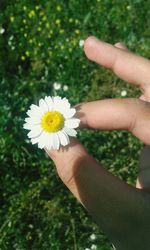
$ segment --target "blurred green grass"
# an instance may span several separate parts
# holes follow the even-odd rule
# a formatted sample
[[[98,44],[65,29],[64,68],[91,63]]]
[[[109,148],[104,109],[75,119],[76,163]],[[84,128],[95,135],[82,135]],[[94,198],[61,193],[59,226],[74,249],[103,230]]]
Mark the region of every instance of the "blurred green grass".
[[[25,113],[31,103],[36,103],[42,97],[46,95],[56,95],[67,96],[73,105],[81,102],[107,98],[118,98],[125,89],[127,93],[127,97],[139,95],[139,91],[121,80],[108,71],[87,60],[80,45],[80,41],[90,35],[94,35],[110,43],[121,41],[127,45],[129,49],[148,58],[150,57],[150,31],[149,26],[150,2],[141,0],[127,1],[116,0],[112,1],[106,0],[65,1],[43,0],[39,1],[19,0],[6,1],[1,0],[0,25],[0,145],[0,179],[1,183],[0,190],[1,197],[0,220],[0,250],[24,250],[28,249],[41,250],[79,250],[90,249],[92,244],[96,245],[98,250],[111,250],[112,246],[108,239],[92,221],[90,217],[71,195],[58,178],[53,164],[43,152],[38,150],[36,146],[31,146],[22,127],[26,115]],[[138,155],[142,146],[140,142],[125,131],[103,132],[83,130],[79,132],[79,137],[90,153],[110,171],[129,183],[134,185],[136,178],[136,168],[138,160]],[[54,87],[55,82],[60,83],[61,87],[58,91]],[[94,233],[97,238],[92,241],[89,236]]]

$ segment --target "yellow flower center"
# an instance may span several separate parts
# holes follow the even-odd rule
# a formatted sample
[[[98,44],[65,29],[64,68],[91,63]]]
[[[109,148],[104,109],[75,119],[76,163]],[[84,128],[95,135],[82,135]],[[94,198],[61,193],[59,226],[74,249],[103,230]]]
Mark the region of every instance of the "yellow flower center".
[[[62,114],[60,112],[56,111],[49,111],[45,113],[41,119],[41,125],[44,131],[49,132],[56,132],[60,130],[64,125],[64,118]]]

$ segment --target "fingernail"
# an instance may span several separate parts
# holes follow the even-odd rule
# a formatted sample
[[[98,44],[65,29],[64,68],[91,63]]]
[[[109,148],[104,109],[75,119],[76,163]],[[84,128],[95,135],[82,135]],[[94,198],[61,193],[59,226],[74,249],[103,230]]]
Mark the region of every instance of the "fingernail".
[[[94,45],[92,44],[99,41],[99,39],[94,36],[91,36],[89,37],[85,40],[84,45],[87,43],[89,44],[87,45]]]

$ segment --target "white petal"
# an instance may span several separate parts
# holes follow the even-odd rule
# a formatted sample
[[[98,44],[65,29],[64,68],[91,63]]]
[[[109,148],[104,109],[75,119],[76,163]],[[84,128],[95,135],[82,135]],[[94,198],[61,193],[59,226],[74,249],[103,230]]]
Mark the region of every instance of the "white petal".
[[[33,111],[29,110],[25,113],[29,116],[31,117],[36,113]]]
[[[39,102],[39,106],[44,113],[48,111],[48,107],[46,102],[42,99],[40,99]]]
[[[40,135],[38,145],[38,147],[41,149],[45,147],[46,145],[46,144],[48,137],[48,133],[44,132]]]
[[[73,108],[66,110],[64,110],[63,115],[66,119],[73,117],[76,112],[77,111]]]
[[[64,112],[65,114],[66,108],[62,107],[64,106],[60,104],[58,106],[58,104],[54,106],[53,109],[54,110],[60,112],[63,116]]]
[[[58,102],[62,100],[63,99],[59,96],[53,96],[52,98],[54,103],[56,104]]]
[[[60,105],[61,105],[62,101],[61,102],[61,97],[57,96],[53,97],[55,96],[52,97],[53,103],[53,109],[56,110],[56,107]]]
[[[33,144],[34,144],[38,143],[38,147],[41,148],[41,149],[45,147],[45,145],[48,133],[42,132],[40,136],[35,138],[31,138],[32,145]]]
[[[70,136],[75,137],[76,137],[77,133],[75,129],[66,127],[64,127],[63,129],[63,133],[64,132]]]
[[[34,144],[38,143],[39,141],[39,137],[35,137],[37,138],[31,138],[31,143]]]
[[[54,105],[53,109],[56,110],[61,111],[62,109],[65,110],[70,108],[70,104],[66,98],[64,98],[62,99],[61,97],[57,96],[55,97],[53,97]]]
[[[39,110],[40,110],[38,105],[33,104],[30,106],[30,110],[34,112],[39,112]]]
[[[58,132],[57,132],[60,140],[60,144],[64,146],[68,145],[70,141],[68,135],[64,132],[60,131]]]
[[[42,116],[45,112],[46,111],[42,111],[44,110],[40,107],[36,105],[32,104],[30,107],[30,110],[35,114],[39,114],[39,116]]]
[[[45,101],[48,107],[48,109],[50,112],[53,108],[53,101],[51,97],[49,96],[47,97],[46,95],[45,100]]]
[[[36,117],[31,117],[33,118],[29,117],[31,118],[25,118],[25,122],[32,125],[36,124],[40,124],[40,119]]]
[[[42,115],[41,110],[40,112],[38,111],[28,110],[27,113],[28,116],[32,118],[33,117],[41,119]]]
[[[63,98],[62,100],[65,106],[69,108],[70,108],[70,104],[67,98]]]
[[[53,133],[53,145],[52,146],[54,150],[58,150],[60,145],[60,141],[58,136],[57,133]]]
[[[34,112],[38,112],[39,108],[40,107],[34,104],[33,103],[30,107],[30,109]]]
[[[42,130],[41,126],[39,125],[35,125],[32,130],[28,133],[28,137],[31,138],[37,137],[41,134]]]
[[[65,126],[69,128],[77,128],[79,126],[80,120],[76,118],[71,118],[73,119],[67,119],[65,122]]]
[[[53,146],[53,134],[49,133],[47,138],[46,147],[48,150],[52,150],[53,149],[52,144]]]
[[[26,123],[23,125],[23,127],[24,129],[31,130],[34,128],[34,125]]]

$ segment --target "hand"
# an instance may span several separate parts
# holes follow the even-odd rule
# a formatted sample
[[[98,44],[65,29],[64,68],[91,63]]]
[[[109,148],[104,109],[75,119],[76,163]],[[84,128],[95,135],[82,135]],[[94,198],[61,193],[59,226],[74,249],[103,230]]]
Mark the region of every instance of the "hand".
[[[89,212],[103,231],[107,234],[114,244],[118,249],[135,250],[146,250],[150,249],[150,242],[149,238],[150,226],[150,194],[145,191],[133,187],[125,183],[107,171],[89,155],[86,149],[80,143],[77,139],[72,139],[71,145],[67,148],[61,148],[59,151],[47,152],[55,163],[59,175],[64,183]],[[145,143],[150,144],[150,105],[148,101],[150,100],[150,61],[141,57],[130,53],[121,43],[114,46],[98,40],[93,37],[89,37],[85,42],[84,48],[86,56],[91,60],[103,66],[112,70],[122,79],[140,87],[143,93],[139,99],[117,99],[103,100],[80,104],[77,108],[79,115],[82,114],[81,118],[81,127],[86,127],[94,129],[110,130],[117,129],[125,129],[129,131]],[[139,181],[137,186],[143,188]]]

